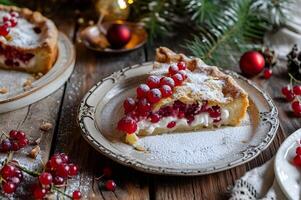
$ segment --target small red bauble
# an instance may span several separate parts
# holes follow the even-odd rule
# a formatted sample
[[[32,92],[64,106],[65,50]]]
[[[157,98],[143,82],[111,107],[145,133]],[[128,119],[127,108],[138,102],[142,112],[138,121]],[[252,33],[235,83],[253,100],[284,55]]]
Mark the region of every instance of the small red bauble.
[[[132,35],[130,30],[126,25],[120,24],[112,24],[109,28],[106,36],[109,42],[113,48],[120,48],[127,44],[130,40]]]
[[[249,77],[256,75],[262,71],[265,65],[265,61],[263,55],[260,53],[256,51],[249,51],[245,53],[244,53],[240,60],[240,68],[243,74]]]

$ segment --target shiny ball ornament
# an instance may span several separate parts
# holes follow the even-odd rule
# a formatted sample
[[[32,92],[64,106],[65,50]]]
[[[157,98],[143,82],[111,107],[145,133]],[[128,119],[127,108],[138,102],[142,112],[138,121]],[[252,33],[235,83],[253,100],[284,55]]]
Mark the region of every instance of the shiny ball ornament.
[[[130,40],[132,35],[130,30],[126,25],[120,24],[112,24],[109,28],[106,36],[108,40],[111,45],[112,48],[120,48],[126,45]]]
[[[249,51],[245,53],[244,53],[240,60],[240,68],[242,72],[245,76],[250,77],[254,76],[260,73],[263,69],[265,65],[265,60],[262,54],[256,51]]]

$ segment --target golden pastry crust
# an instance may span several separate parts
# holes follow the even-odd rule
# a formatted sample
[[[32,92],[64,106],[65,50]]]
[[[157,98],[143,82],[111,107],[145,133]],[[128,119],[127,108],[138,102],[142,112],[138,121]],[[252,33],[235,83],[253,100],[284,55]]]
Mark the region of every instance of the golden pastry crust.
[[[244,117],[247,111],[249,104],[248,95],[236,82],[231,76],[227,75],[220,71],[217,67],[213,66],[209,66],[204,63],[201,59],[197,58],[189,58],[183,54],[177,54],[171,50],[165,47],[161,47],[156,50],[156,61],[160,63],[176,63],[182,61],[186,63],[188,69],[193,72],[193,71],[197,70],[219,80],[223,80],[225,84],[222,90],[223,95],[229,99],[225,102],[219,101],[215,99],[207,99],[210,105],[218,105],[229,110],[231,117],[225,125],[236,125],[240,124]],[[173,99],[171,98],[163,99],[154,106],[155,110],[157,110],[164,105],[170,104],[176,100],[179,100],[187,104],[196,102],[203,97],[196,95],[192,96],[188,94],[183,96],[179,99]],[[161,66],[155,64],[154,67],[155,69]],[[188,91],[182,91],[185,93]]]
[[[41,13],[32,11],[26,8],[20,8],[13,6],[8,6],[0,5],[0,11],[9,11],[7,12],[13,11],[17,12],[22,18],[26,19],[31,23],[41,30],[41,36],[42,40],[38,44],[37,46],[22,46],[22,47],[14,45],[6,44],[0,42],[4,46],[10,46],[19,51],[25,53],[30,53],[35,55],[36,61],[36,65],[29,67],[24,67],[12,68],[18,70],[26,71],[30,73],[38,73],[40,72],[44,74],[48,72],[52,67],[57,58],[58,50],[57,44],[58,38],[58,31],[54,23],[50,20],[42,15]],[[5,65],[1,65],[0,67],[8,69],[13,69]]]

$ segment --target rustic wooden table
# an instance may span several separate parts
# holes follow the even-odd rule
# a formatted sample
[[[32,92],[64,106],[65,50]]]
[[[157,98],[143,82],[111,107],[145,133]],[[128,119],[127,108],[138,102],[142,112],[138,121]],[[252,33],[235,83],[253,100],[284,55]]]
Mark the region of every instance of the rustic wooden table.
[[[22,109],[0,115],[0,124],[1,130],[8,131],[12,129],[21,129],[25,131],[33,138],[37,138],[42,134],[41,147],[41,158],[44,162],[48,160],[49,156],[56,152],[65,152],[69,154],[72,160],[79,165],[81,174],[72,183],[80,187],[85,196],[89,199],[209,199],[226,199],[228,195],[228,187],[233,185],[234,181],[240,177],[247,171],[262,164],[274,156],[283,139],[289,135],[301,126],[301,120],[293,117],[288,104],[280,96],[281,87],[289,82],[285,71],[285,64],[274,69],[274,76],[268,81],[258,77],[252,79],[272,96],[279,110],[280,126],[273,142],[268,148],[255,159],[245,164],[226,171],[204,176],[186,177],[161,176],[142,173],[115,163],[107,159],[89,145],[81,136],[81,131],[77,123],[77,109],[81,100],[87,91],[97,82],[115,71],[134,64],[154,60],[154,47],[165,46],[181,52],[188,53],[180,46],[188,35],[184,32],[180,32],[170,40],[156,41],[151,45],[147,45],[133,52],[115,55],[103,55],[86,49],[83,45],[76,42],[76,35],[79,29],[76,17],[58,16],[52,16],[60,31],[64,32],[74,43],[77,55],[75,69],[71,77],[65,85],[48,97]],[[112,166],[113,172],[113,177],[117,184],[116,192],[110,192],[99,188],[96,178],[101,175],[101,168],[106,165]],[[53,123],[54,127],[49,133],[40,133],[39,127],[43,120]],[[41,163],[39,159],[34,160],[26,157],[22,162],[27,165],[36,167],[35,163]],[[30,199],[29,194],[21,191],[16,196],[21,199]],[[238,66],[232,66],[233,71],[239,71]]]

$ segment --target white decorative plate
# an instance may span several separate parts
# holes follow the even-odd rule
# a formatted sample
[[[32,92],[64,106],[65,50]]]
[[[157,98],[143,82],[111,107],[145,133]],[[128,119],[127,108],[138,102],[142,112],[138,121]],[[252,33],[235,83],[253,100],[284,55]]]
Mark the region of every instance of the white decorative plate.
[[[35,102],[47,96],[58,89],[67,81],[71,74],[73,70],[75,61],[75,53],[73,45],[69,39],[62,33],[60,32],[58,42],[58,57],[53,67],[49,72],[39,79],[32,83],[32,87],[28,90],[24,91],[23,83],[28,79],[32,77],[32,75],[24,72],[12,71],[4,70],[0,69],[0,88],[4,87],[8,88],[8,93],[4,94],[0,94],[0,113],[11,111],[26,106]]]
[[[258,88],[253,83],[233,72],[225,71],[234,77],[241,86],[249,93],[249,97],[251,104],[248,111],[248,115],[240,127],[224,127],[212,130],[204,130],[195,132],[185,133],[164,134],[157,136],[150,136],[142,138],[139,142],[148,150],[145,152],[141,152],[122,142],[119,135],[115,131],[117,122],[121,118],[122,110],[122,102],[128,96],[134,96],[135,88],[144,80],[147,73],[152,70],[152,63],[145,63],[123,69],[104,79],[91,88],[82,101],[79,111],[79,124],[83,131],[83,136],[92,146],[105,155],[120,163],[142,171],[157,174],[184,175],[194,175],[207,174],[225,170],[244,163],[254,158],[262,152],[270,144],[276,133],[279,124],[277,109],[269,96]]]
[[[300,141],[301,137],[301,129],[298,129],[285,140],[279,148],[275,158],[275,162],[274,166],[275,174],[277,181],[285,195],[290,199],[300,199],[301,195],[301,172],[300,168],[295,167],[292,163],[292,161],[296,154],[295,151],[299,141]]]

